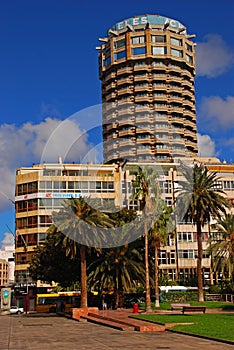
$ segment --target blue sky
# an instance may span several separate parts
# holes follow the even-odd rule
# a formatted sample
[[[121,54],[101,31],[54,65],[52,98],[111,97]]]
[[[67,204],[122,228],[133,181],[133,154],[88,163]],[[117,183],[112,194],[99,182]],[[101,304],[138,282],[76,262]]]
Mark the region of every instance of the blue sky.
[[[101,103],[101,85],[98,77],[97,54],[95,47],[99,45],[98,38],[105,36],[107,29],[117,22],[134,15],[157,14],[179,20],[186,26],[189,34],[196,34],[197,52],[197,76],[195,81],[196,93],[197,121],[199,136],[200,155],[216,156],[223,160],[234,162],[233,146],[234,142],[234,38],[232,29],[234,4],[231,0],[215,1],[207,0],[190,2],[186,0],[170,0],[158,2],[149,0],[139,1],[118,0],[118,3],[105,0],[83,2],[76,0],[35,0],[7,1],[1,0],[0,5],[0,45],[1,49],[0,64],[0,200],[0,242],[8,231],[7,224],[14,232],[14,206],[8,198],[14,199],[14,176],[16,168],[23,166],[30,166],[34,163],[40,162],[47,140],[64,119],[71,121],[66,126],[69,134],[82,133],[87,126],[79,111]],[[93,135],[85,138],[82,147],[84,153],[88,150],[92,138],[97,138],[98,133],[96,128]],[[73,125],[71,116],[77,115],[82,121],[78,127]],[[59,150],[55,149],[51,159],[56,162]]]

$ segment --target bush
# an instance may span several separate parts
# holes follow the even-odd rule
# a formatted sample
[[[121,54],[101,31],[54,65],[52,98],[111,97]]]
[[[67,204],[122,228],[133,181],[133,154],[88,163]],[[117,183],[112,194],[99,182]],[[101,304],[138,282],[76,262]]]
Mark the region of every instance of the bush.
[[[196,292],[187,292],[189,291],[183,292],[173,292],[171,291],[167,293],[164,292],[160,294],[160,301],[167,302],[182,302],[197,301],[198,299],[198,293]]]
[[[220,294],[221,292],[221,286],[219,285],[211,285],[210,288],[210,294]]]

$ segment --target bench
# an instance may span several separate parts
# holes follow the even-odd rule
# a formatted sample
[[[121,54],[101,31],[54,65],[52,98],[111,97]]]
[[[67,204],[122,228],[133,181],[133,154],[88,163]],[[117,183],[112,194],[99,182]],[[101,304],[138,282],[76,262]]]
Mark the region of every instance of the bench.
[[[204,306],[183,306],[182,311],[183,315],[186,312],[201,312],[205,313],[206,309],[206,307]]]
[[[182,310],[184,306],[190,306],[190,304],[188,303],[171,303],[171,310],[177,310],[175,309],[180,310],[178,309]]]

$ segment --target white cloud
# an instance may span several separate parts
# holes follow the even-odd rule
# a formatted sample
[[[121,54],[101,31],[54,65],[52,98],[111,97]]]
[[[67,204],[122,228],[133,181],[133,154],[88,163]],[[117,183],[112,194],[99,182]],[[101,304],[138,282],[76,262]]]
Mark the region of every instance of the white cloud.
[[[78,162],[92,149],[92,145],[88,140],[88,136],[80,128],[76,120],[68,119],[64,121],[47,117],[44,121],[38,124],[33,124],[30,122],[24,124],[19,127],[13,124],[4,124],[0,125],[0,189],[0,211],[10,207],[8,198],[14,199],[15,179],[15,170],[20,167],[30,166],[34,163],[38,163],[42,161],[51,162],[57,162],[60,154],[65,162],[72,161]]]
[[[198,155],[201,157],[214,157],[215,155],[215,144],[214,142],[209,135],[203,135],[199,134],[197,135],[198,139]]]
[[[0,243],[1,243],[1,249],[3,249],[7,246],[14,246],[14,236],[10,233],[5,232],[4,234],[4,238],[3,239]]]
[[[230,67],[230,66],[234,61],[234,53],[232,49],[228,47],[228,46],[225,42],[220,35],[214,34],[209,34],[204,37],[205,41],[197,44],[196,49],[196,58],[197,74],[201,76],[206,76],[212,78],[220,75],[227,71]]]
[[[222,99],[221,97],[217,96],[213,96],[209,97],[203,98],[199,107],[201,116],[201,118],[207,121],[212,121],[212,125],[213,129],[222,127],[223,128],[227,128],[229,131],[234,128],[234,97],[232,96],[227,96],[226,99]]]

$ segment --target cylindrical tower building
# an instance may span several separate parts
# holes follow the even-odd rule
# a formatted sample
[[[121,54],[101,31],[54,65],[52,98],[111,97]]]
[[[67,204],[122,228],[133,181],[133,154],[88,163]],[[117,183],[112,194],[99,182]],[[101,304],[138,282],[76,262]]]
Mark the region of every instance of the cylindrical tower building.
[[[185,157],[195,157],[197,153],[197,137],[194,89],[195,66],[194,49],[194,44],[190,39],[195,35],[188,35],[185,28],[179,21],[157,15],[142,15],[124,20],[115,24],[108,32],[106,37],[98,39],[102,42],[99,48],[99,76],[102,82],[103,122],[104,156],[104,162],[109,162],[124,159],[135,162],[154,162],[171,161],[176,158]]]

